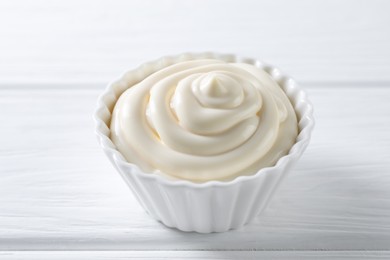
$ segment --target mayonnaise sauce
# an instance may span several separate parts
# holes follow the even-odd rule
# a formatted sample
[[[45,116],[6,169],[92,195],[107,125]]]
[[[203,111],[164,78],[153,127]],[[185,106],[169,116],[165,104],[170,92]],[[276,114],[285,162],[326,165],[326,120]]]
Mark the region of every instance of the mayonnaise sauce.
[[[252,174],[264,167],[273,166],[280,157],[286,154],[294,143],[298,132],[297,118],[289,100],[277,83],[263,70],[251,65],[242,63],[229,63],[218,60],[207,59],[181,62],[164,68],[152,74],[128,89],[121,95],[116,104],[111,119],[111,138],[117,148],[128,161],[137,165],[146,172],[155,172],[175,178],[199,182],[214,180],[228,180],[240,175]]]

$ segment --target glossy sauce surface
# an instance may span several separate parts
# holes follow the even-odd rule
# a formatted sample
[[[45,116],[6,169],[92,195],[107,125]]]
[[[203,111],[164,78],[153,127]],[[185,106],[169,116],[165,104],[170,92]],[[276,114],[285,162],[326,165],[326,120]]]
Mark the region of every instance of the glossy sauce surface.
[[[125,91],[118,100],[113,111],[111,123],[111,138],[117,148],[128,161],[137,165],[146,172],[153,172],[165,175],[175,179],[184,179],[197,182],[213,180],[229,180],[240,175],[252,174],[262,168],[274,165],[279,158],[287,153],[295,141],[298,132],[297,119],[293,108],[285,94],[274,80],[264,71],[252,65],[241,63],[228,63],[223,61],[206,59],[180,62],[159,70]]]

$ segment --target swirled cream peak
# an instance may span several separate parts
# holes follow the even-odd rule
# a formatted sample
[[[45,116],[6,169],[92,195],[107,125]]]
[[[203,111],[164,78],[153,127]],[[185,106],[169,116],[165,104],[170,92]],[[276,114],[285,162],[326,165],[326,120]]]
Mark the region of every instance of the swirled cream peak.
[[[111,123],[111,138],[118,149],[128,161],[137,165],[146,172],[156,172],[175,178],[201,182],[212,180],[228,180],[240,175],[252,174],[264,167],[273,166],[280,157],[286,154],[295,142],[298,130],[296,115],[287,97],[276,82],[264,71],[252,65],[241,63],[228,63],[223,61],[207,59],[187,61],[174,64],[153,73],[124,92],[119,98],[113,111]]]

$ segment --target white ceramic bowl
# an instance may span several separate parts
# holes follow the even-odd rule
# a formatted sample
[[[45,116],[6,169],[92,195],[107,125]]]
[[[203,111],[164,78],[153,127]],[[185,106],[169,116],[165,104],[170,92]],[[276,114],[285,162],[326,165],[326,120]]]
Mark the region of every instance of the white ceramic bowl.
[[[154,218],[169,226],[184,231],[194,231],[202,233],[221,232],[238,228],[249,222],[264,210],[283,179],[305,150],[310,140],[312,130],[314,126],[313,110],[305,92],[297,86],[296,82],[276,68],[253,59],[240,58],[233,55],[224,55],[212,53],[202,53],[198,54],[183,54],[176,56],[165,57],[145,64],[124,74],[120,79],[110,84],[99,98],[94,118],[96,122],[96,132],[99,142],[107,156],[118,171],[144,209]],[[296,142],[292,147],[288,154],[279,159],[275,166],[261,169],[254,175],[246,176],[240,176],[231,181],[226,182],[218,181],[211,181],[203,183],[195,183],[184,180],[171,180],[156,174],[142,172],[139,167],[126,161],[110,139],[110,131],[109,127],[113,108],[121,93],[154,72],[172,64],[183,61],[202,58],[210,58],[233,62],[242,62],[252,64],[265,70],[277,81],[289,98],[297,114],[299,125],[299,132]]]

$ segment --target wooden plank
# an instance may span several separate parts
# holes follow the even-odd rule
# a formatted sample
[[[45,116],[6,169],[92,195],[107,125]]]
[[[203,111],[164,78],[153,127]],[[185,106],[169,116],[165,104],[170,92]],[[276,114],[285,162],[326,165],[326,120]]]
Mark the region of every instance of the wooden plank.
[[[100,150],[94,135],[92,115],[96,98],[100,91],[96,89],[55,90],[50,88],[41,90],[11,89],[0,90],[0,137],[0,250],[226,250],[390,250],[390,135],[390,105],[389,101],[390,87],[371,87],[356,89],[347,87],[333,88],[313,88],[309,89],[314,106],[317,123],[312,142],[307,151],[295,169],[286,180],[266,212],[244,228],[226,233],[205,235],[181,232],[167,228],[152,219],[141,209],[128,189]]]
[[[360,259],[364,260],[375,259],[388,259],[390,256],[390,252],[386,251],[299,251],[214,251],[9,251],[7,252],[0,252],[0,259],[14,260],[15,259],[21,260],[25,259],[32,260],[63,259],[71,260],[78,259],[94,259],[98,260],[113,259],[184,259],[188,260],[193,259],[243,259],[241,260],[250,259],[289,260],[312,259]]]
[[[388,13],[390,2],[383,0],[322,0],[313,2],[309,0],[288,1],[284,0],[268,1],[257,1],[253,0],[235,1],[216,0],[207,2],[194,0],[185,1],[171,0],[157,1],[147,0],[127,1],[123,0],[113,1],[57,1],[41,0],[0,1],[0,84],[16,84],[107,82],[116,77],[123,71],[160,56],[188,51],[207,51],[229,52],[262,59],[280,67],[300,81],[311,82],[344,82],[348,81],[359,82],[363,81],[390,82],[390,31],[388,27],[390,20]]]

